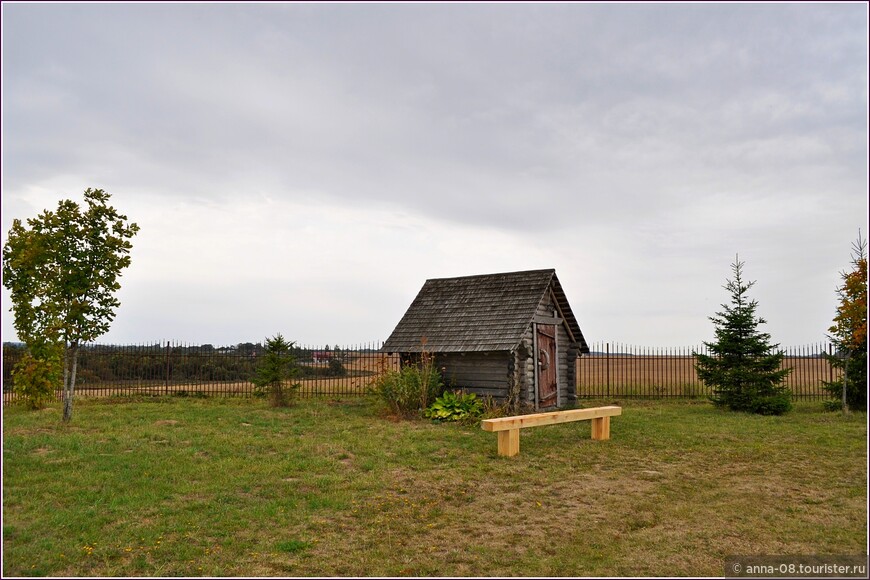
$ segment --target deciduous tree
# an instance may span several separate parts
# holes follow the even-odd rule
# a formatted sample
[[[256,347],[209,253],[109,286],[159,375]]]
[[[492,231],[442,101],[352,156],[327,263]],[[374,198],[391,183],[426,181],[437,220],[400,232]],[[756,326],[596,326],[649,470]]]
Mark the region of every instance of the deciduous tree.
[[[791,369],[781,369],[784,353],[777,351],[779,344],[770,344],[770,334],[758,332],[758,326],[767,322],[756,315],[757,302],[748,298],[747,294],[755,281],[745,282],[742,276],[743,263],[737,257],[732,265],[734,280],[728,280],[724,288],[731,293],[731,304],[722,304],[723,310],[709,319],[715,324],[715,342],[705,343],[711,354],[707,355],[695,353],[698,377],[713,390],[711,398],[715,405],[735,410],[764,414],[781,414],[791,409],[790,394],[783,384]]]
[[[842,369],[843,375],[838,380],[826,384],[827,390],[835,397],[839,399],[844,410],[867,410],[867,351],[868,347],[867,336],[868,301],[867,294],[868,279],[867,258],[867,241],[863,239],[859,230],[858,239],[852,245],[852,270],[840,273],[843,283],[836,291],[840,301],[832,326],[828,329],[830,338],[837,350],[836,354],[827,358],[834,368]]]
[[[18,218],[14,221],[3,249],[3,283],[11,292],[15,327],[20,339],[27,344],[56,343],[63,345],[63,420],[71,421],[79,345],[92,341],[107,332],[120,304],[114,294],[120,287],[118,280],[122,272],[130,263],[131,238],[139,231],[138,227],[109,204],[110,194],[100,189],[89,189],[84,192],[85,209],[69,199],[61,201],[55,211],[45,211],[35,218],[28,219],[26,228]]]

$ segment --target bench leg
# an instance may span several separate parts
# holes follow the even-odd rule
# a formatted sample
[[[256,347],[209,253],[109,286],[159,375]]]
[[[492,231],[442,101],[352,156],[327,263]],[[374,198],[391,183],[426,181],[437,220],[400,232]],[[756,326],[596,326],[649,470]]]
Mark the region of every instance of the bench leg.
[[[498,431],[498,454],[501,456],[513,457],[519,453],[519,429],[510,429],[512,430]]]
[[[595,418],[591,420],[591,438],[594,440],[608,440],[610,437],[610,419],[609,415],[604,417]]]

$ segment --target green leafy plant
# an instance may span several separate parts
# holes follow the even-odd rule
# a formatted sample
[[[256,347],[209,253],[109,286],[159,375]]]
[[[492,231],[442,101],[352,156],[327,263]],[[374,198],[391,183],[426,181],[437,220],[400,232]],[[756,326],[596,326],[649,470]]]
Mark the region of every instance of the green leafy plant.
[[[29,409],[36,410],[44,408],[54,398],[55,390],[63,385],[63,378],[62,345],[37,340],[16,364],[13,370],[13,383],[14,391],[21,397],[24,404]]]
[[[431,404],[423,413],[423,417],[439,421],[454,421],[475,420],[482,416],[484,412],[484,407],[483,402],[479,399],[475,393],[467,393],[446,391]]]
[[[388,370],[377,378],[369,388],[369,392],[386,403],[394,414],[404,417],[418,416],[435,399],[444,391],[443,379],[434,364],[432,355],[424,350],[417,361],[404,364],[400,370]]]

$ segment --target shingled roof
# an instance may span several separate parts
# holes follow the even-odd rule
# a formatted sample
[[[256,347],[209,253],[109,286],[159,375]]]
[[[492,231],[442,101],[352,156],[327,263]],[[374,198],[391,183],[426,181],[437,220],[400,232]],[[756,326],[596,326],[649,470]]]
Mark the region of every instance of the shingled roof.
[[[386,352],[420,352],[422,338],[426,340],[426,351],[433,352],[508,351],[517,348],[535,315],[536,309],[552,283],[555,299],[575,344],[583,352],[589,352],[588,347],[553,269],[527,271],[427,280],[418,294],[382,348]]]

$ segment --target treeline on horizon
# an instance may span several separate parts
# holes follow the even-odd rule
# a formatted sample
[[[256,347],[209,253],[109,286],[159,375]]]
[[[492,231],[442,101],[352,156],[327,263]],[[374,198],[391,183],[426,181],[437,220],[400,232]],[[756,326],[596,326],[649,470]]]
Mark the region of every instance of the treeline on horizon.
[[[215,347],[209,344],[193,346],[187,345],[82,345],[77,366],[77,384],[92,385],[109,382],[114,383],[125,382],[151,383],[249,381],[254,377],[260,360],[265,351],[263,343],[241,343],[228,347]],[[347,349],[326,347],[322,348],[295,346],[290,350],[298,365],[297,378],[340,377],[369,375],[372,371],[349,369],[345,366],[351,357],[377,352],[377,348]],[[15,364],[26,351],[26,346],[21,343],[3,342],[3,390],[10,390],[12,386],[12,372]]]
[[[255,353],[260,354],[264,352],[264,344],[247,342],[217,347],[209,343],[198,345],[176,344],[168,341],[149,344],[83,344],[80,348],[101,351],[124,350],[159,350],[166,352],[168,346],[173,353],[184,352],[200,352],[241,353],[248,354]],[[295,344],[291,349],[295,356],[313,356],[313,353],[329,351],[335,353],[350,352],[359,353],[376,352],[380,350],[372,343],[358,346],[330,347],[329,343],[322,347],[316,346]],[[14,349],[23,349],[27,347],[23,342],[5,341],[2,346]]]

